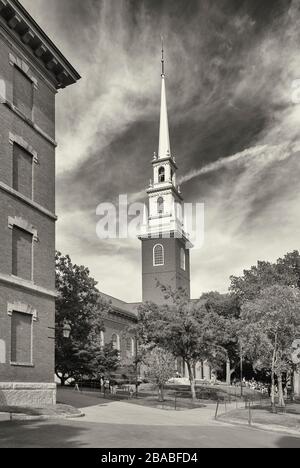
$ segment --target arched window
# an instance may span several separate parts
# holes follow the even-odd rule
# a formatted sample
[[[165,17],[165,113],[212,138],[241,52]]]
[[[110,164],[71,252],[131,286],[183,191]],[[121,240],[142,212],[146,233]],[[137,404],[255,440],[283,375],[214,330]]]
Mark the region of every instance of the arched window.
[[[128,358],[133,357],[134,357],[135,353],[135,349],[134,342],[133,338],[127,338],[126,343],[126,355]]]
[[[181,268],[182,270],[186,270],[186,254],[184,249],[182,248],[181,247],[180,256],[180,262]]]
[[[112,337],[112,341],[113,349],[121,351],[120,350],[120,339],[118,335],[117,334],[113,334]]]
[[[159,214],[163,214],[164,212],[164,199],[161,197],[160,196],[157,200],[157,209]]]
[[[165,169],[164,167],[160,167],[158,171],[158,175],[159,183],[161,183],[165,182]]]
[[[164,264],[164,247],[160,244],[158,244],[154,246],[153,253],[153,265],[156,266],[163,266]]]

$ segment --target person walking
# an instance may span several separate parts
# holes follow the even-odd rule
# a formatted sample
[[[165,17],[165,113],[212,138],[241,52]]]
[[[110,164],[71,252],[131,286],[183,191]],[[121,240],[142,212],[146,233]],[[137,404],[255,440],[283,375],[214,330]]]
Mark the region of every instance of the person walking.
[[[104,396],[107,394],[105,393],[109,393],[110,389],[110,382],[108,378],[107,377],[104,381]]]
[[[101,376],[100,379],[100,393],[101,393],[103,392],[104,394],[104,380],[103,376]]]

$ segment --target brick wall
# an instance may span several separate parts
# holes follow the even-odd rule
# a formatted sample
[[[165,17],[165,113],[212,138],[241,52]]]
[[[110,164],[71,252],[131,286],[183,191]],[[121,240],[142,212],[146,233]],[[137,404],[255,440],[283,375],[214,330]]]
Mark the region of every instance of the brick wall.
[[[38,203],[52,212],[55,212],[55,146],[48,141],[9,109],[5,106],[1,104],[0,117],[0,180],[10,186],[12,186],[12,179],[13,147],[9,141],[9,136],[10,132],[20,136],[32,146],[38,154],[38,164],[34,164],[34,200]],[[38,88],[34,90],[34,107],[33,109],[34,121],[49,137],[55,139],[55,91],[50,89],[43,81],[41,76],[38,81]],[[11,103],[13,100],[13,89],[12,85],[14,68],[9,62],[9,53],[13,51],[8,45],[0,36],[0,83],[2,79],[5,83],[6,97]]]
[[[14,144],[13,147],[13,161],[12,159],[13,167],[12,171],[13,175],[13,182],[12,184],[13,188],[29,198],[32,198],[32,188],[33,186],[32,181],[33,157],[18,145]]]
[[[30,281],[32,280],[32,247],[33,240],[32,235],[18,228],[14,227],[12,231],[12,274],[20,278]]]
[[[164,304],[165,300],[161,291],[157,286],[157,280],[164,286],[170,286],[174,289],[181,287],[187,290],[188,294],[190,294],[190,257],[189,250],[186,250],[186,267],[185,271],[180,268],[180,249],[185,247],[182,239],[169,238],[171,239],[148,239],[142,240],[142,270],[143,292],[143,301],[151,301]],[[164,248],[164,265],[160,266],[153,266],[153,247],[157,244],[161,244]]]
[[[32,362],[32,332],[33,318],[31,315],[18,312],[13,312],[11,316],[11,330],[10,351],[10,355],[12,363],[27,363],[27,364]]]
[[[6,193],[0,190],[0,240],[0,260],[1,258],[0,272],[8,275],[12,274],[12,231],[8,226],[8,216],[17,217],[22,217],[35,227],[38,233],[38,241],[33,243],[34,254],[33,271],[34,282],[38,285],[54,291],[55,281],[54,259],[55,253],[55,225],[54,221],[30,207],[17,200],[14,196]]]
[[[0,378],[1,382],[19,381],[20,382],[40,382],[42,383],[53,382],[54,378],[54,343],[55,309],[54,300],[40,295],[31,293],[16,287],[13,289],[0,284],[0,342],[5,343],[5,364],[3,363],[4,359],[0,359]],[[10,301],[14,301],[29,304],[37,310],[37,320],[33,322],[33,363],[34,367],[18,367],[10,365],[11,359],[11,322],[12,318],[7,312],[7,305]]]
[[[124,318],[117,315],[111,314],[111,318],[105,319],[104,324],[105,328],[104,335],[105,345],[111,342],[113,334],[117,334],[120,339],[120,357],[125,360],[127,356],[126,349],[126,338],[124,334],[125,329],[130,325],[135,324],[135,319]]]
[[[31,63],[30,55],[25,56],[16,44],[12,44],[0,34],[0,182],[13,188],[13,170],[14,146],[10,140],[11,134],[21,137],[37,154],[37,161],[32,161],[34,178],[33,183],[33,200],[51,213],[55,213],[55,144],[50,141],[55,139],[55,90],[38,70]],[[54,346],[55,302],[53,297],[45,295],[4,282],[0,280],[0,382],[28,382],[47,383],[54,381]],[[12,260],[16,252],[15,246],[21,240],[14,238],[13,230],[8,227],[8,217],[19,217],[25,219],[37,230],[38,238],[33,244],[33,280],[35,285],[53,291],[55,286],[54,256],[55,252],[55,220],[0,187],[0,275],[12,275]],[[8,313],[8,303],[19,303],[31,305],[37,312],[37,319],[32,322],[32,344],[33,366],[21,366],[11,365],[16,356],[11,356],[12,342],[17,336],[12,315]],[[37,85],[31,87],[16,70],[9,60],[9,53],[21,59],[29,66],[30,72],[37,81]],[[14,103],[14,80],[25,83],[21,90],[24,94],[23,98],[19,96],[21,111],[33,120],[32,125],[11,109],[3,100]],[[31,188],[25,186],[29,184],[30,173],[20,166],[19,182],[21,193],[31,199]],[[25,109],[32,98],[30,94],[33,90],[33,108],[32,113]],[[24,335],[24,342],[19,341],[20,350],[15,353],[18,357],[27,343]],[[30,262],[30,258],[24,257],[23,269],[27,270],[26,262]],[[41,130],[33,129],[33,123]],[[18,262],[23,260],[19,257]],[[23,172],[24,177],[20,179]]]

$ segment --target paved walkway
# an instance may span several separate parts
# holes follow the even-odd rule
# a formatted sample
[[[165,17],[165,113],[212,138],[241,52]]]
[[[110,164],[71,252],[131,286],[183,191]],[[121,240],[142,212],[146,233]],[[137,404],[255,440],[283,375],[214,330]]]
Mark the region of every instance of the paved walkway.
[[[183,448],[187,447],[202,448],[300,448],[300,438],[286,435],[257,430],[245,427],[236,427],[213,421],[214,405],[199,409],[179,411],[171,411],[145,407],[132,404],[128,402],[111,402],[103,400],[94,394],[76,393],[69,389],[59,391],[58,399],[62,403],[67,403],[82,409],[87,415],[83,418],[65,421],[27,422],[0,422],[0,447],[53,448],[164,448]]]
[[[114,401],[104,400],[91,392],[83,393],[78,393],[68,389],[60,389],[58,393],[58,399],[60,403],[68,404],[81,409],[85,416],[82,421],[95,423],[112,424],[152,426],[186,426],[213,425],[217,424],[214,419],[216,405],[206,405],[206,407],[187,410],[180,410],[176,411],[165,409],[161,409],[137,405],[126,401]]]

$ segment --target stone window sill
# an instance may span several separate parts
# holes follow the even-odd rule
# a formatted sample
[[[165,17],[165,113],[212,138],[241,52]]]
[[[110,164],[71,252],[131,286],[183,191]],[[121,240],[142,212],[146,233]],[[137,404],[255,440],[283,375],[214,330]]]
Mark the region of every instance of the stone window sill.
[[[57,292],[37,285],[31,282],[28,282],[20,279],[11,275],[7,275],[3,274],[2,275],[0,271],[0,281],[16,286],[27,289],[34,292],[54,298],[58,297],[57,296]]]
[[[48,209],[44,208],[33,200],[27,197],[0,181],[0,189],[1,189],[12,195],[16,197],[28,205],[43,213],[44,214],[55,221],[57,221],[57,216],[53,213],[48,210]]]
[[[28,367],[33,368],[34,366],[34,364],[30,363],[23,363],[11,362],[10,365],[14,367],[25,367],[30,368]]]
[[[29,118],[22,113],[15,105],[5,98],[4,100],[0,101],[5,105],[13,112],[25,122],[38,133],[46,140],[55,147],[57,147],[57,142],[38,126],[34,123],[34,121]]]
[[[33,286],[34,286],[34,282],[32,280],[28,280],[14,275],[10,275],[10,277],[14,280],[18,281],[19,283],[23,283],[24,285]]]

